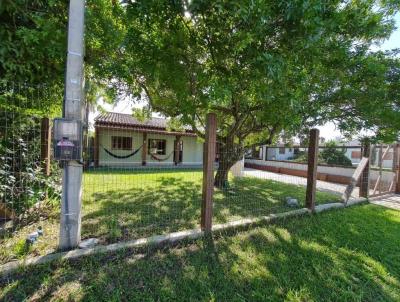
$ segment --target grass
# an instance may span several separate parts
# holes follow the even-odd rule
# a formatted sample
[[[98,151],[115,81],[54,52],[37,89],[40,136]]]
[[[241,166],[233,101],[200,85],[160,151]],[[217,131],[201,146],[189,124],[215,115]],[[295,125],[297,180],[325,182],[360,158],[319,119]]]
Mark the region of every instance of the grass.
[[[202,172],[198,170],[170,170],[136,171],[113,170],[105,172],[99,171],[86,173],[84,181],[83,216],[82,234],[84,238],[94,236],[105,242],[110,242],[167,233],[185,229],[195,228],[199,226],[201,207],[201,194]],[[215,190],[214,199],[214,223],[222,223],[246,217],[255,217],[290,210],[285,204],[285,197],[290,196],[298,199],[301,205],[305,204],[305,187],[254,178],[244,177],[231,180],[231,187],[225,190]],[[339,197],[330,193],[318,192],[317,197],[318,203],[338,201]],[[118,228],[120,236],[115,236]]]
[[[150,249],[143,255],[131,251],[93,256],[70,262],[62,261],[25,269],[0,282],[0,300],[8,301],[37,300],[134,301],[375,301],[400,301],[400,212],[372,205],[364,205],[347,209],[328,212],[317,215],[282,221],[274,225],[264,226],[228,235],[194,241],[174,247],[166,247],[162,250]]]
[[[82,238],[97,237],[103,244],[194,228],[199,226],[201,207],[201,190],[202,172],[198,170],[121,170],[101,170],[86,172],[84,176],[82,210]],[[225,190],[216,190],[214,198],[214,223],[222,223],[246,217],[255,217],[289,210],[284,201],[285,197],[290,196],[298,199],[301,205],[304,205],[305,193],[305,187],[266,180],[245,177],[231,180],[231,187]],[[59,227],[58,220],[59,214],[55,212],[51,219],[43,220],[19,230],[4,240],[0,244],[4,248],[0,249],[0,262],[6,262],[26,255],[33,256],[54,252],[57,248]],[[31,248],[27,253],[21,253],[21,243],[29,233],[36,230],[39,225],[43,226],[44,234]],[[322,203],[338,201],[338,196],[323,192],[317,192],[317,202]]]

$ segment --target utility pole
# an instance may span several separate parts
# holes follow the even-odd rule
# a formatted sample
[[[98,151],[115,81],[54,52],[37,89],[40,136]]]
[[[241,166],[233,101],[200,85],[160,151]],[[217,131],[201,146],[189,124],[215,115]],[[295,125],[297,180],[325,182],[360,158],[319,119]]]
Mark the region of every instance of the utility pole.
[[[63,118],[78,121],[82,121],[84,112],[83,79],[84,25],[84,13],[85,5],[84,0],[70,0],[69,11],[68,34],[68,47],[63,110]],[[74,248],[80,243],[81,237],[81,190],[83,166],[81,161],[73,160],[65,162],[63,167],[62,194],[62,200],[60,224],[60,230],[59,247],[64,250]],[[79,148],[83,145],[81,140]]]

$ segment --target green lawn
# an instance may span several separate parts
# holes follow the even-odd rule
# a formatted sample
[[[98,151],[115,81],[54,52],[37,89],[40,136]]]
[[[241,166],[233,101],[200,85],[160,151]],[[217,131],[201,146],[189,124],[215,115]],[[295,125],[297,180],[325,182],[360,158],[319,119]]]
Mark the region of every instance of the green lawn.
[[[372,205],[364,205],[342,210],[338,210],[317,215],[289,220],[211,239],[202,239],[174,247],[166,247],[162,250],[150,249],[143,255],[126,251],[115,254],[98,255],[71,262],[64,261],[27,269],[1,281],[0,301],[40,300],[131,301],[371,301],[400,301],[400,212]]]
[[[189,170],[136,170],[114,170],[89,172],[85,174],[84,182],[83,207],[83,221],[82,234],[83,238],[95,236],[106,242],[110,242],[148,236],[181,230],[195,228],[199,226],[201,208],[201,194],[202,172],[198,170]],[[305,187],[298,186],[272,181],[245,177],[231,180],[231,185],[229,189],[215,191],[214,200],[214,223],[222,223],[246,217],[254,217],[291,210],[283,202],[287,196],[298,198],[299,202],[304,206],[305,196]],[[317,203],[334,202],[340,200],[338,196],[329,193],[317,192]]]
[[[198,170],[121,170],[98,170],[84,173],[82,209],[82,238],[96,237],[100,239],[102,244],[199,227],[201,204],[201,188],[202,172]],[[214,200],[214,223],[221,223],[245,217],[255,217],[290,210],[285,205],[284,200],[287,195],[298,198],[301,204],[304,204],[305,191],[304,187],[253,178],[239,178],[231,181],[231,187],[225,191],[216,190]],[[0,262],[3,263],[21,257],[42,255],[56,251],[58,242],[59,224],[59,215],[56,211],[49,219],[28,225],[0,242]],[[39,224],[44,228],[44,235],[28,252],[22,249],[26,235],[35,230]],[[327,193],[317,192],[317,203],[338,201],[338,196]]]

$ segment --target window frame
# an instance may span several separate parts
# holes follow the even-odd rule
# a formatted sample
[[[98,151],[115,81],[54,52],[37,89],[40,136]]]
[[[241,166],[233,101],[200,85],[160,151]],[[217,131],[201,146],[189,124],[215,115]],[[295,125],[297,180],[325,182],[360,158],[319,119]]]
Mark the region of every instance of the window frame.
[[[151,142],[155,141],[157,145],[157,153],[154,155],[166,155],[167,144],[167,140],[165,139],[153,139],[149,138],[148,141],[148,154],[151,155],[151,154],[150,150],[152,149],[151,146],[152,146]],[[164,144],[163,149],[159,149],[159,147],[158,143],[160,143],[160,142]],[[159,150],[163,150],[162,151],[160,154]]]
[[[114,150],[132,150],[133,146],[133,142],[132,137],[126,136],[111,136],[111,149]]]

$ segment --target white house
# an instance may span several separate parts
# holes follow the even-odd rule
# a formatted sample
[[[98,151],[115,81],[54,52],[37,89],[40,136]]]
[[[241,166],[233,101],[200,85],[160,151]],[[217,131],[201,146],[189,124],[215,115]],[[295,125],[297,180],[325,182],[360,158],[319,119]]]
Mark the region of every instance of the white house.
[[[260,157],[258,158],[265,160],[291,160],[300,149],[297,147],[288,147],[283,145],[274,147],[263,145],[260,149]]]
[[[356,140],[340,144],[346,147],[345,151],[345,155],[351,160],[353,165],[357,165],[360,162],[362,153],[360,141]],[[382,161],[382,167],[389,169],[393,167],[393,148],[389,148],[384,157]],[[379,165],[380,149],[380,145],[373,146],[371,151],[372,153],[372,160],[371,165],[374,167]],[[382,156],[386,149],[387,146],[382,146]]]
[[[121,167],[153,165],[159,166],[164,165],[186,165],[197,166],[202,164],[203,156],[203,143],[199,141],[195,133],[188,128],[179,131],[169,130],[167,126],[168,120],[161,118],[152,118],[145,121],[139,121],[131,115],[109,112],[95,117],[94,162],[95,166]]]

